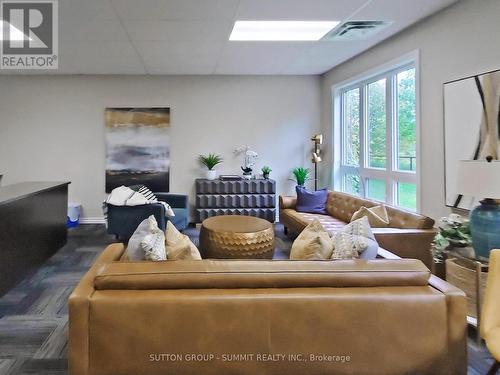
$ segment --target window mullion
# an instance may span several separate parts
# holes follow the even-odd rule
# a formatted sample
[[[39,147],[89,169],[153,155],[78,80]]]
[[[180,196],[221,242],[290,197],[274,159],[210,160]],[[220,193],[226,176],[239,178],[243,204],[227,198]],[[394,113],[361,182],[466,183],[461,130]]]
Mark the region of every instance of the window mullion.
[[[366,167],[366,138],[367,134],[366,129],[366,88],[366,84],[363,82],[359,88],[359,153],[359,166],[358,171],[360,183],[360,194],[362,197],[366,197],[366,191],[365,187],[366,183],[365,179],[366,177],[363,172]]]
[[[360,142],[359,174],[361,186],[360,196],[365,197],[367,193],[365,188],[366,184],[366,176],[363,172],[366,167],[366,159],[367,151],[366,147],[367,129],[367,86],[365,81],[360,87],[360,128],[360,132],[359,136]]]
[[[394,74],[390,74],[387,76],[386,93],[386,156],[387,160],[386,195],[387,193],[386,201],[390,204],[395,205],[395,191],[397,190],[395,187],[395,182],[392,177],[395,166],[395,154],[394,131],[396,122],[394,109],[396,108],[394,100],[395,98],[395,83]]]

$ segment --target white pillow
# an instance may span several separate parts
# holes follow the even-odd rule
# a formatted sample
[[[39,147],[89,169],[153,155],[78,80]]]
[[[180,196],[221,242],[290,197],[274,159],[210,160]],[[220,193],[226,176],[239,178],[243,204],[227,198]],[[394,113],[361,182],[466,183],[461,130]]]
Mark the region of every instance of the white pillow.
[[[148,234],[152,234],[162,232],[159,228],[155,218],[152,214],[151,216],[141,222],[129,240],[127,248],[127,252],[129,260],[144,260],[144,251],[141,245],[141,243]]]
[[[125,204],[127,205],[125,206],[136,206],[141,205],[150,204],[150,201],[140,193],[138,192],[134,192],[131,197],[128,198]]]
[[[365,216],[348,224],[333,236],[334,248],[331,259],[353,259],[357,258],[370,259],[375,259],[378,249],[378,245],[372,231],[367,217]],[[362,253],[368,251],[367,255]]]
[[[106,200],[106,203],[117,206],[122,206],[126,204],[127,199],[129,199],[134,193],[135,192],[131,189],[122,185],[112,190],[110,194],[108,196]]]
[[[163,232],[159,231],[159,232],[148,234],[143,239],[140,244],[144,252],[144,259],[148,260],[157,261],[162,261],[166,259],[165,236]]]

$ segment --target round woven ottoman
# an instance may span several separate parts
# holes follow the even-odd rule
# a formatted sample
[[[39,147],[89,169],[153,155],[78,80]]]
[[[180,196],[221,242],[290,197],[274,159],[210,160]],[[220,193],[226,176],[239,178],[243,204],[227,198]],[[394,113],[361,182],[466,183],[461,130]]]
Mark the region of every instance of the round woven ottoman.
[[[272,224],[266,220],[249,216],[225,215],[221,216],[215,216],[204,220],[201,227],[200,234],[200,250],[203,254],[203,258],[230,258],[239,259],[272,258],[275,246],[274,231]]]

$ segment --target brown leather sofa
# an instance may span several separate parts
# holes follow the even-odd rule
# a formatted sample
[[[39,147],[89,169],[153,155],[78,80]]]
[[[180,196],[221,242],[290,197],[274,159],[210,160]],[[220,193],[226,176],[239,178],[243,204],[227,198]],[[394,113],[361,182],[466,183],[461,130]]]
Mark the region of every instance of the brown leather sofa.
[[[431,249],[431,244],[437,230],[433,228],[434,220],[426,216],[385,204],[390,221],[388,228],[373,228],[373,232],[380,246],[403,258],[420,259],[430,270],[433,264]],[[289,231],[297,235],[316,217],[331,234],[350,222],[352,215],[363,206],[372,207],[381,203],[340,192],[329,191],[326,208],[328,215],[304,213],[295,211],[296,196],[279,196],[279,203],[280,209],[279,216],[280,222],[285,226],[285,233]]]
[[[428,269],[418,260],[281,261],[273,260],[203,260],[199,261],[131,262],[124,260],[124,245],[112,244],[102,253],[71,295],[69,301],[69,369],[71,375],[247,374],[385,374],[466,374],[466,299],[461,291],[430,274]]]

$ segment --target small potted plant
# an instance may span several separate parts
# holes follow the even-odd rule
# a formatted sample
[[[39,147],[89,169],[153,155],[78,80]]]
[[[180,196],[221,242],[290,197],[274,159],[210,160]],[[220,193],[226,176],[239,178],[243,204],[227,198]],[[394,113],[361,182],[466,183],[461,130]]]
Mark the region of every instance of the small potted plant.
[[[213,180],[216,178],[217,174],[216,170],[214,169],[218,164],[222,163],[223,159],[220,155],[214,154],[210,154],[206,155],[200,155],[198,159],[201,164],[207,167],[207,173],[206,178],[209,180]]]
[[[452,250],[463,256],[470,258],[474,258],[475,256],[473,248],[471,246],[472,242],[470,232],[469,221],[456,214],[451,214],[447,217],[444,217],[439,220],[439,231],[434,238],[432,245],[432,251],[436,273],[440,278],[445,276],[444,264],[447,253]]]
[[[306,181],[309,180],[309,176],[310,170],[307,168],[301,167],[297,167],[292,170],[292,174],[294,175],[295,179],[296,182],[298,186],[304,186]]]
[[[273,170],[268,166],[263,166],[261,170],[263,174],[263,178],[265,179],[269,179],[270,172]]]

